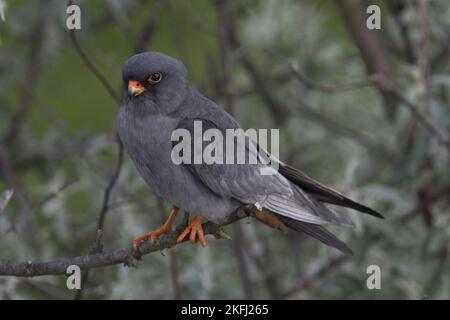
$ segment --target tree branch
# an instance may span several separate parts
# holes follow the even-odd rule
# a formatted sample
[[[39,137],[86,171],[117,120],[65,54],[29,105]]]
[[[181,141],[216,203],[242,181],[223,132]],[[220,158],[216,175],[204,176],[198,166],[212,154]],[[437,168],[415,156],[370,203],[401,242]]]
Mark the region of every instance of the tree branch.
[[[118,180],[122,166],[124,153],[123,144],[116,133],[115,138],[117,142],[118,151],[117,156],[117,162],[111,178],[104,192],[102,204],[97,222],[96,236],[92,247],[90,251],[90,255],[96,254],[102,251],[102,243],[103,227],[106,215],[109,209],[109,202],[112,191]],[[112,86],[108,80],[89,57],[80,44],[76,36],[75,30],[69,30],[69,36],[74,46],[82,60],[89,69],[103,85],[112,98],[118,103],[120,102],[120,95],[116,93]],[[85,284],[88,278],[88,271],[83,273],[82,283]],[[76,294],[75,298],[80,299],[84,290],[79,290]],[[72,5],[72,0],[68,0],[68,5]]]
[[[446,133],[439,128],[426,114],[422,112],[420,108],[405,97],[398,88],[386,82],[379,80],[379,84],[384,87],[385,90],[390,92],[393,97],[398,101],[402,103],[406,107],[407,107],[416,119],[438,142],[449,150],[450,150],[450,140]]]
[[[69,34],[72,42],[75,48],[83,61],[86,65],[94,74],[97,78],[102,84],[111,96],[117,102],[119,102],[120,98],[119,96],[112,87],[109,83],[107,79],[99,70],[96,66],[87,55],[81,46],[76,36],[75,30],[69,30]],[[69,4],[73,3],[69,0]]]
[[[343,255],[332,258],[319,268],[318,270],[286,292],[282,295],[282,299],[287,299],[292,297],[299,293],[304,291],[308,289],[314,285],[317,280],[321,279],[328,273],[335,269],[341,265],[345,262],[349,260],[349,256]]]
[[[334,85],[322,83],[309,79],[300,69],[296,61],[291,60],[289,66],[294,76],[302,83],[309,88],[331,93],[359,89],[365,86],[376,85],[381,88],[391,96],[391,98],[402,104],[409,109],[409,110],[416,119],[440,144],[450,149],[450,140],[446,133],[441,130],[419,107],[407,99],[393,82],[381,75],[375,74],[366,79],[343,84],[338,84]],[[426,92],[429,89],[425,88]]]
[[[233,23],[233,16],[231,10],[228,14],[229,20],[227,26],[229,44],[231,49],[238,53],[238,60],[242,66],[248,73],[252,80],[256,91],[262,100],[267,106],[275,122],[279,125],[283,123],[288,118],[292,111],[274,97],[271,91],[270,85],[268,85],[266,79],[260,71],[247,51],[242,45],[237,33],[235,29],[235,25]]]
[[[395,82],[395,77],[388,54],[382,42],[379,38],[376,32],[368,29],[365,22],[366,18],[362,5],[359,1],[341,0],[336,2],[346,26],[355,44],[359,50],[362,59],[366,67],[368,74],[378,74],[391,82]],[[395,106],[389,93],[385,91],[382,86],[376,86],[383,97],[385,104],[385,113],[389,119],[393,119],[395,115]]]
[[[30,50],[26,62],[25,73],[22,88],[22,92],[19,96],[19,102],[17,111],[12,115],[9,127],[4,134],[3,139],[5,146],[13,146],[23,126],[26,121],[33,103],[40,81],[44,64],[45,64],[44,60],[45,43],[47,35],[47,30],[48,22],[45,18],[45,11],[40,13],[40,18],[37,19],[31,27],[30,42]]]
[[[353,81],[348,83],[340,84],[328,84],[322,83],[312,80],[305,75],[300,69],[299,64],[294,60],[289,61],[289,67],[296,79],[308,88],[330,93],[349,91],[359,89],[377,84],[377,75],[373,75],[365,79]]]
[[[182,224],[174,231],[168,234],[160,236],[156,242],[146,241],[142,243],[138,250],[135,249],[131,246],[124,249],[119,249],[112,251],[67,258],[63,258],[50,261],[40,262],[27,261],[25,262],[13,262],[4,259],[0,259],[0,276],[30,277],[48,275],[57,275],[66,274],[67,267],[71,265],[77,265],[83,270],[120,264],[124,264],[128,266],[136,267],[136,260],[140,260],[142,256],[158,251],[173,247],[177,244],[177,238],[185,226]],[[218,238],[230,239],[229,237],[221,228],[244,218],[252,216],[256,208],[251,205],[244,205],[232,213],[227,221],[220,225],[211,222],[207,222],[202,225],[205,235],[211,234]]]

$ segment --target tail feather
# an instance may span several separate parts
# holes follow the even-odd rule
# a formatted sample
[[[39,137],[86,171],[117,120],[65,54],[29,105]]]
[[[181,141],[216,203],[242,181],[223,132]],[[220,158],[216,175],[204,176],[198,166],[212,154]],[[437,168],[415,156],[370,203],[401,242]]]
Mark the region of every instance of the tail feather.
[[[371,215],[381,219],[385,219],[384,218],[381,214],[374,210],[370,208],[345,197],[344,199],[340,200],[329,197],[324,196],[319,194],[311,193],[312,197],[313,195],[317,200],[328,203],[357,210],[357,211]]]
[[[315,238],[325,244],[333,247],[348,255],[353,255],[353,251],[343,242],[325,228],[319,225],[307,223],[283,216],[279,215],[278,218],[288,227],[296,231],[305,233],[310,236]]]
[[[311,178],[299,170],[288,165],[281,164],[279,170],[282,175],[319,201],[336,205],[349,208],[380,218],[385,218],[380,213],[368,207],[358,203],[348,198],[334,189],[330,188]]]

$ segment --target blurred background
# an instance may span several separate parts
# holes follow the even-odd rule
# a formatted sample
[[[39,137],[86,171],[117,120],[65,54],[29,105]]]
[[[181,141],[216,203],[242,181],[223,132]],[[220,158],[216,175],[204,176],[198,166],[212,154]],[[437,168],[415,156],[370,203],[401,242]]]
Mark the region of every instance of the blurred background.
[[[152,49],[177,57],[187,66],[191,83],[234,115],[244,128],[280,128],[281,158],[324,183],[385,214],[384,222],[349,211],[357,229],[331,229],[352,247],[356,255],[349,258],[311,238],[293,233],[286,235],[249,219],[227,227],[233,241],[209,239],[207,249],[185,243],[175,249],[146,255],[136,269],[118,265],[91,270],[81,292],[67,290],[65,276],[47,276],[32,278],[0,277],[0,299],[220,299],[282,298],[293,299],[450,299],[449,237],[450,233],[449,98],[450,6],[447,0],[394,1],[222,0],[176,1],[101,0],[74,2],[81,7],[81,30],[75,31],[79,46],[118,96],[121,91],[121,65],[131,54]],[[14,196],[0,216],[0,258],[13,261],[44,260],[88,254],[92,250],[100,214],[104,212],[103,247],[105,251],[128,247],[134,237],[160,226],[171,206],[155,197],[124,154],[121,170],[114,127],[118,104],[79,55],[66,27],[66,2],[55,0],[20,1],[1,0],[0,42],[0,192],[14,188]],[[381,30],[366,29],[366,7],[372,3],[381,7]],[[366,283],[370,264],[381,268],[381,290],[368,290]]]

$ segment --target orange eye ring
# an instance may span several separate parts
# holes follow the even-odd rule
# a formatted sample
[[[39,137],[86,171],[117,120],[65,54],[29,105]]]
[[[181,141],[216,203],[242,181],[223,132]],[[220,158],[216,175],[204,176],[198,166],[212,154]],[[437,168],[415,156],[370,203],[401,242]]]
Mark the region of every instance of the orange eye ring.
[[[156,84],[160,82],[162,80],[163,76],[161,72],[157,72],[150,75],[147,80],[150,84]]]

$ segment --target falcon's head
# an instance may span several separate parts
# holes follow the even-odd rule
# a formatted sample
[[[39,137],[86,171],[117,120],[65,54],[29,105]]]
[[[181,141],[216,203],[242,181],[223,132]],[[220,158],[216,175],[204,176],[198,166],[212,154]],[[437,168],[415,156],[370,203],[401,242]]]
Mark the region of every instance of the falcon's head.
[[[173,111],[179,104],[183,98],[186,92],[186,79],[187,71],[184,65],[179,61],[173,58],[158,52],[145,52],[134,55],[126,61],[123,67],[122,76],[124,84],[125,96],[129,101],[128,102],[136,105],[149,104],[165,112]]]

